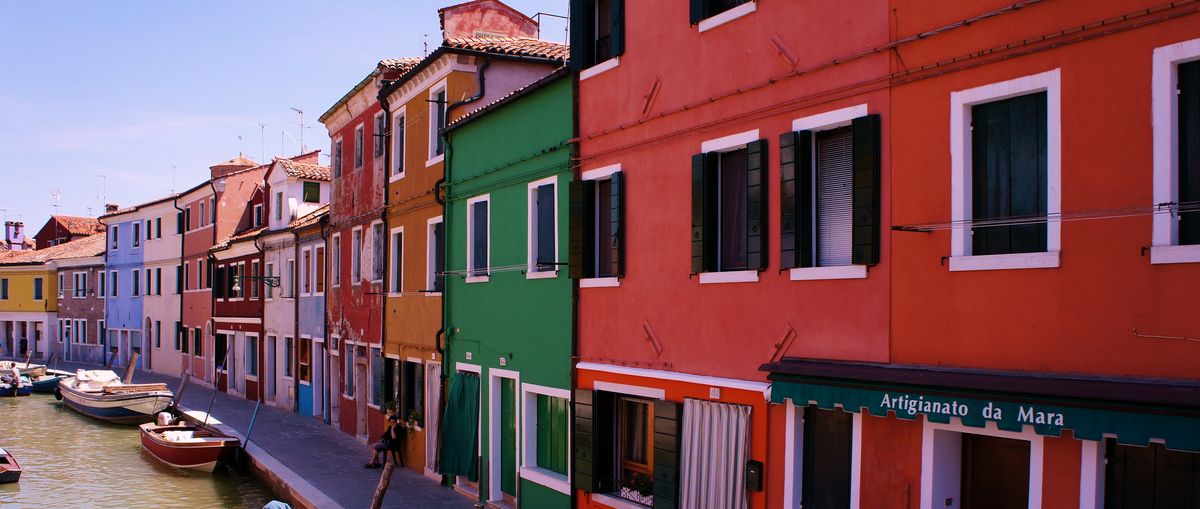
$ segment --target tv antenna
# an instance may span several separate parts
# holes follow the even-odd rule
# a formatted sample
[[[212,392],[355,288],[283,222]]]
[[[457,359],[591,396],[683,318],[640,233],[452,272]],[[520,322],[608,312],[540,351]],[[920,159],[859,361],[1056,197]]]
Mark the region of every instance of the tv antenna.
[[[304,130],[313,127],[304,123],[304,112],[302,109],[294,107],[289,108],[298,114],[300,119],[299,125],[300,129],[300,149],[299,153],[304,154],[306,151],[306,147],[304,143]]]
[[[261,156],[260,162],[266,162],[265,153],[265,127],[268,125],[260,122],[256,124],[260,127]]]

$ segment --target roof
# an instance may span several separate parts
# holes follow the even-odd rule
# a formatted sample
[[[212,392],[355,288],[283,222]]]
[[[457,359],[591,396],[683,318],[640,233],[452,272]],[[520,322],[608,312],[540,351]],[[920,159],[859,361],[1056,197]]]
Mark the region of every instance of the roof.
[[[543,87],[569,74],[569,69],[566,67],[562,67],[534,82],[519,88],[500,98],[495,100],[488,104],[471,111],[448,124],[444,129],[447,132],[456,128],[468,122],[473,119],[495,110]]]
[[[448,10],[459,8],[473,4],[482,3],[489,0],[469,0],[467,1],[444,7],[438,9],[439,17],[439,21],[442,28],[444,31],[444,12]],[[536,25],[539,23],[531,17],[512,7],[499,0],[494,0],[498,3],[507,8],[512,12],[520,16],[526,20]]]
[[[216,251],[225,249],[237,242],[244,241],[255,237],[267,229],[265,225],[263,226],[255,227],[238,234],[236,234],[213,246],[211,250]]]
[[[407,57],[395,59],[384,59],[379,62],[374,70],[369,73],[320,116],[317,120],[323,123],[356,94],[359,92],[378,75],[381,67],[390,70],[394,70],[401,74],[407,73],[414,67],[421,62],[421,59],[413,57]]]
[[[280,164],[287,175],[292,177],[311,180],[330,181],[331,175],[330,167],[296,162],[289,159],[281,158],[275,158],[275,162]]]
[[[384,59],[379,62],[379,66],[396,71],[405,72],[418,64],[421,60],[421,58],[413,57],[404,57],[406,58],[390,59]]]
[[[177,198],[180,194],[171,194],[164,197],[140,204],[128,207],[104,214],[98,217],[97,222],[106,218],[133,212],[143,207],[154,205],[168,201],[172,201]]]
[[[66,232],[72,235],[90,235],[96,233],[105,231],[104,227],[97,218],[90,217],[59,215],[53,215],[50,220],[57,220],[65,228]]]
[[[288,226],[289,229],[300,228],[314,224],[326,216],[329,212],[330,206],[327,204],[311,212],[292,221]]]
[[[239,156],[226,161],[220,162],[211,166],[257,166],[260,164],[253,160],[243,156],[239,155]]]
[[[565,44],[533,38],[523,37],[476,37],[472,38],[452,38],[443,42],[443,46],[447,48],[478,51],[504,55],[523,56],[565,61],[569,53],[569,47]]]
[[[85,237],[39,250],[7,251],[0,253],[0,265],[19,265],[44,263],[50,261],[64,259],[81,258],[97,256],[104,254],[106,250],[106,235],[97,234]]]

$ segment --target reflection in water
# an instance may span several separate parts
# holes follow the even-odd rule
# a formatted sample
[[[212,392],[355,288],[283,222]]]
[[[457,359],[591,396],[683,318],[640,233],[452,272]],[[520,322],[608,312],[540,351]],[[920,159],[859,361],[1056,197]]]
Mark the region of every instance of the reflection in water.
[[[18,484],[0,484],[0,507],[72,507],[107,508],[148,507],[174,508],[261,507],[273,497],[268,490],[247,474],[236,473],[220,467],[212,474],[177,469],[163,465],[141,448],[138,427],[110,424],[83,416],[60,405],[51,395],[34,395],[27,397],[0,397],[0,446],[11,451],[25,470]]]

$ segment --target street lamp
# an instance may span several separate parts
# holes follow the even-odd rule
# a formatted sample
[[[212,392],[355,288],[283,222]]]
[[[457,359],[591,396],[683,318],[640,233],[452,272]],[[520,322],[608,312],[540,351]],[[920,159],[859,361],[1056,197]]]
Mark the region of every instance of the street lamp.
[[[231,290],[236,293],[241,292],[241,288],[240,283],[242,279],[247,279],[252,281],[259,280],[270,287],[280,287],[280,276],[260,276],[256,275],[244,276],[234,276],[233,278],[233,283]]]

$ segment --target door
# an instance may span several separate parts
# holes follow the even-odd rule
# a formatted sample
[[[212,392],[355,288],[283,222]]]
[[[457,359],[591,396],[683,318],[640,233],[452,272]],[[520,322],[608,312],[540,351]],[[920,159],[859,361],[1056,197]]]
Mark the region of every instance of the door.
[[[356,362],[354,365],[355,388],[356,421],[356,433],[361,438],[368,438],[367,411],[368,396],[367,392],[368,382],[368,366],[364,363]]]
[[[227,383],[228,344],[228,338],[226,334],[222,333],[215,334],[213,354],[214,363],[215,383],[217,390],[223,392],[227,391]]]
[[[1151,443],[1146,447],[1120,445],[1110,438],[1106,442],[1104,487],[1105,507],[1112,509],[1130,509],[1191,508],[1200,507],[1200,454],[1169,450],[1159,443]]]
[[[265,348],[266,357],[265,361],[266,365],[266,400],[276,405],[276,377],[277,373],[276,364],[276,348],[277,338],[274,336],[267,336]]]
[[[322,416],[328,415],[327,410],[327,405],[324,404],[326,395],[324,380],[325,364],[325,357],[324,342],[313,342],[311,362],[313,366],[311,383],[312,391],[312,403],[313,415]]]
[[[501,490],[505,501],[511,504],[515,502],[517,495],[517,404],[516,383],[515,379],[501,378],[500,409],[500,464]]]
[[[962,459],[961,496],[963,509],[1013,509],[1024,508],[1028,505],[1030,446],[1029,441],[965,433],[962,436]]]

